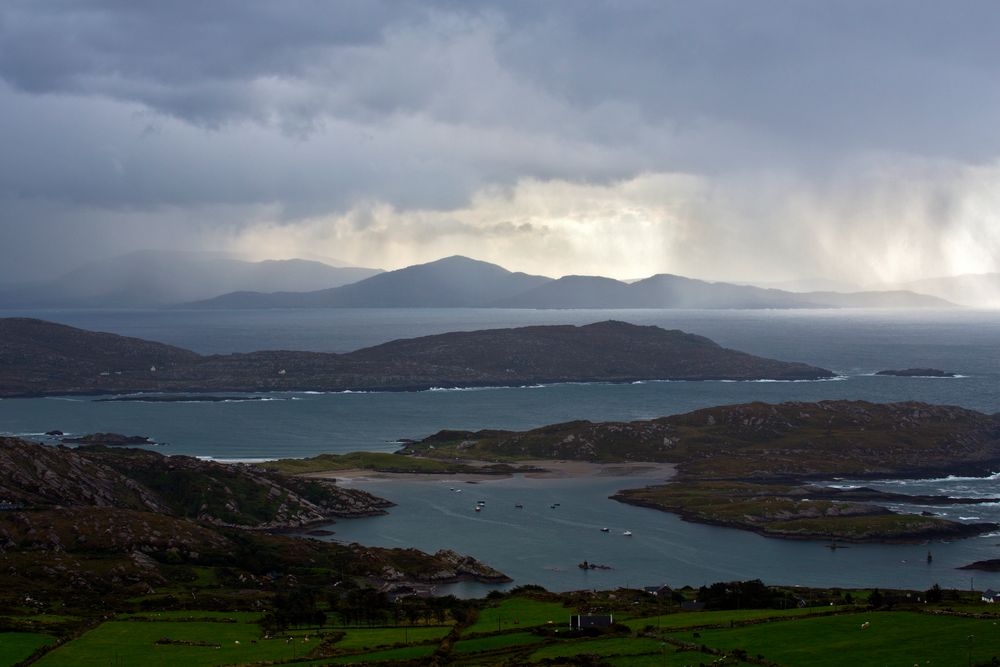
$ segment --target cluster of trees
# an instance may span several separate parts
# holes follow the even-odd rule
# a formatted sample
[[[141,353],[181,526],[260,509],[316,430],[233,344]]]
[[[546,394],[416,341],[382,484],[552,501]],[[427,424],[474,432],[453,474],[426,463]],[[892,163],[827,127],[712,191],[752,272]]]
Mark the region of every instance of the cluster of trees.
[[[392,601],[383,593],[371,588],[357,588],[331,593],[328,597],[329,613],[336,613],[343,625],[361,624],[374,625],[433,624],[443,624],[450,618],[460,621],[466,618],[471,609],[470,603],[457,599],[453,596],[433,597],[405,596]]]
[[[798,599],[788,592],[766,586],[758,579],[747,581],[721,582],[714,583],[709,586],[702,586],[698,592],[697,599],[705,604],[705,608],[717,610],[748,608],[770,608],[793,607],[798,604]]]
[[[274,634],[284,631],[293,626],[308,626],[321,627],[327,621],[327,614],[318,607],[319,597],[317,590],[309,587],[302,587],[291,590],[287,593],[280,593],[275,596],[272,605],[272,610],[265,614],[260,623],[265,632]]]
[[[306,586],[300,586],[276,595],[261,624],[265,631],[279,633],[291,627],[320,627],[329,620],[340,625],[386,625],[443,624],[450,618],[460,621],[466,619],[473,605],[452,596],[424,598],[415,596],[399,598],[394,602],[384,593],[370,587],[357,587],[347,584],[332,590]]]

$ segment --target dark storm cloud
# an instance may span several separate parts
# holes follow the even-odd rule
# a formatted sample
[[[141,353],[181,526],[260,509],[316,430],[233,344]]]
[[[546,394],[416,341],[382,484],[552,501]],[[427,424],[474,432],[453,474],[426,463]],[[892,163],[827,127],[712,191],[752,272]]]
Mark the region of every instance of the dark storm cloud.
[[[108,96],[211,127],[247,119],[280,123],[301,131],[327,118],[373,118],[398,113],[422,113],[446,122],[505,125],[612,142],[637,138],[644,127],[667,128],[678,134],[730,124],[762,135],[781,150],[865,147],[974,157],[991,156],[1000,136],[987,125],[1000,106],[994,63],[1000,61],[999,6],[991,2],[934,3],[892,2],[680,2],[548,3],[214,2],[24,2],[6,3],[0,39],[0,76],[22,91]],[[489,90],[498,84],[500,93],[538,94],[539,99],[495,98]],[[576,115],[567,126],[559,122],[565,106]]]
[[[922,3],[900,0],[869,2],[464,2],[297,1],[129,2],[8,0],[0,6],[0,220],[6,246],[44,247],[44,238],[75,238],[74,251],[83,254],[144,243],[204,245],[261,221],[290,225],[313,219],[386,204],[396,210],[465,210],[484,192],[510,198],[525,179],[607,186],[654,174],[685,174],[704,180],[705,201],[689,208],[702,219],[682,221],[702,238],[741,224],[739,237],[779,233],[802,220],[824,220],[822,230],[801,229],[791,236],[841,238],[832,232],[870,219],[840,201],[881,202],[877,184],[937,171],[948,174],[909,235],[934,245],[933,230],[961,227],[967,214],[965,169],[992,164],[1000,153],[1000,86],[998,82],[1000,6],[995,2]],[[534,217],[516,220],[517,229],[551,230],[533,199]],[[445,214],[414,234],[414,240],[448,232]],[[501,219],[459,224],[496,237]],[[852,210],[843,220],[816,214],[800,202],[831,210]],[[776,198],[789,218],[769,220]],[[871,169],[872,157],[888,156],[891,167]],[[850,179],[856,172],[868,180],[861,188]]]

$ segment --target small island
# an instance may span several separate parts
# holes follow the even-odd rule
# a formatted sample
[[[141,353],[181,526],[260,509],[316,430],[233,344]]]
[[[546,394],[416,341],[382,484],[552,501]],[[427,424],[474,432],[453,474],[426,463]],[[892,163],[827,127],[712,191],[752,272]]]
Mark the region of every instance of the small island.
[[[910,369],[886,370],[882,370],[875,373],[875,375],[882,376],[911,377],[949,378],[957,377],[956,373],[930,368],[908,368]]]
[[[131,447],[147,445],[156,445],[161,444],[154,441],[147,436],[135,435],[125,435],[117,433],[103,432],[74,437],[62,437],[61,442],[65,444],[86,445],[96,445],[108,447]]]

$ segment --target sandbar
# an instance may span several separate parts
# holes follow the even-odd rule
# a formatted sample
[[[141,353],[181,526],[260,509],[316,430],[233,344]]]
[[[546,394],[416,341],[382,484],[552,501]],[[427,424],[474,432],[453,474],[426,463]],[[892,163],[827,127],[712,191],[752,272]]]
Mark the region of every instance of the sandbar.
[[[528,466],[540,469],[533,472],[505,474],[478,474],[470,472],[446,474],[436,473],[398,473],[377,471],[368,469],[351,469],[306,473],[302,477],[330,479],[349,485],[371,481],[446,481],[478,483],[514,477],[521,477],[529,479],[555,479],[622,478],[645,479],[664,481],[675,476],[675,465],[670,463],[648,462],[629,462],[599,463],[569,460],[526,460],[515,462],[519,466]],[[495,462],[466,460],[462,462],[471,466],[486,466]]]

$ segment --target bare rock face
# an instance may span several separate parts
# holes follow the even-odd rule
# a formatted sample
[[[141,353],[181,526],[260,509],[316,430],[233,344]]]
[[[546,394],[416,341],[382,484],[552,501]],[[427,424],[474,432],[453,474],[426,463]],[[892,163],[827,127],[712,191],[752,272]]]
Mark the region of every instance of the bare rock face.
[[[494,581],[498,582],[511,581],[504,574],[470,556],[461,555],[452,550],[440,550],[432,556],[443,562],[446,568],[438,573],[436,578],[455,579],[468,578],[480,581]]]
[[[0,438],[0,499],[25,505],[48,504],[129,508],[157,512],[167,512],[167,506],[158,495],[142,485],[113,469],[94,462],[72,449],[43,446],[13,438]]]
[[[441,584],[469,580],[487,583],[504,583],[512,580],[499,571],[470,556],[465,556],[451,550],[441,550],[430,556],[413,549],[388,550],[385,563],[377,578],[382,582],[405,582],[416,581],[428,584]],[[417,562],[426,558],[425,566],[418,573],[400,566],[400,562]]]
[[[320,522],[332,522],[335,517],[357,517],[383,513],[392,503],[361,490],[341,488],[331,481],[291,478],[242,465],[227,465],[185,456],[166,456],[143,450],[94,447],[69,448],[47,446],[12,438],[0,438],[0,501],[21,506],[107,507],[153,512],[194,519],[212,524],[265,530],[294,528]]]

